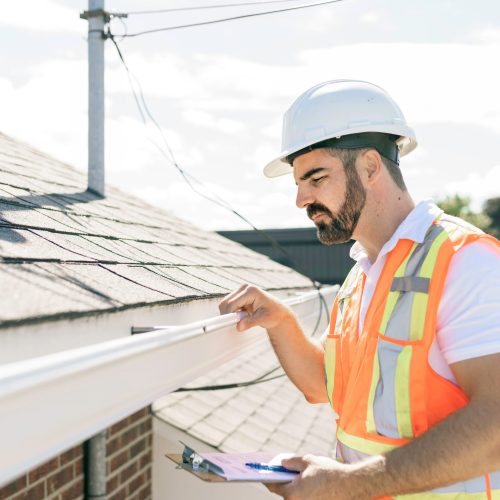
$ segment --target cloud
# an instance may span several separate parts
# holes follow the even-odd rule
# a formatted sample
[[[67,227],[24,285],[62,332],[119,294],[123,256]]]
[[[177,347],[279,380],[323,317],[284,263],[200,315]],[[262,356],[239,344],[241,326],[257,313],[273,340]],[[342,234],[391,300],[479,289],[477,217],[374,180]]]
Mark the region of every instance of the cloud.
[[[380,19],[379,15],[373,12],[369,12],[364,14],[361,18],[361,21],[366,24],[373,24],[377,23]]]
[[[87,98],[86,89],[86,63],[80,60],[50,60],[31,69],[31,74],[27,81],[17,86],[5,79],[0,79],[0,110],[0,130],[28,142],[36,147],[76,166],[84,167],[86,160]]]
[[[0,17],[0,26],[40,32],[65,33],[84,33],[87,29],[86,22],[80,19],[76,9],[63,6],[50,0],[25,0],[19,1],[2,2],[2,14]]]
[[[183,119],[187,122],[198,126],[202,128],[206,128],[218,131],[227,134],[239,133],[244,131],[245,125],[240,121],[222,117],[221,118],[217,118],[212,114],[205,111],[193,109],[187,109],[182,114]]]
[[[489,27],[483,29],[472,32],[468,37],[470,41],[478,43],[487,44],[492,44],[492,43],[496,44],[500,43],[500,29],[496,28]]]
[[[471,200],[472,208],[479,211],[483,202],[487,199],[493,197],[498,197],[500,194],[500,164],[492,167],[483,174],[476,172],[471,172],[463,179],[450,182],[444,186],[445,192],[450,195],[457,194],[468,196]]]
[[[269,181],[261,178],[262,167],[279,153],[282,114],[300,92],[320,81],[342,77],[371,80],[387,89],[400,105],[410,123],[423,132],[436,123],[462,124],[464,132],[470,126],[500,132],[500,101],[496,98],[500,82],[500,71],[495,63],[500,44],[493,42],[481,44],[432,44],[400,43],[356,44],[302,51],[292,60],[276,63],[252,60],[215,53],[188,52],[183,55],[155,55],[135,49],[131,52],[124,43],[126,60],[142,82],[145,96],[174,150],[180,164],[197,176],[225,185],[223,193],[259,226],[308,225],[308,219],[293,207],[294,189],[282,180]],[[50,59],[28,69],[22,82],[0,78],[0,129],[82,169],[86,169],[87,129],[87,72],[85,59]],[[179,216],[196,222],[202,206],[205,227],[245,226],[222,210],[196,198],[186,186],[180,189],[178,176],[149,142],[133,104],[126,75],[111,45],[107,44],[107,109],[106,148],[110,183],[140,195],[164,208],[173,208]],[[489,177],[472,173],[460,184],[446,184],[458,162],[469,164],[469,159],[457,158],[467,146],[461,136],[452,137],[452,126],[444,148],[433,131],[434,143],[429,140],[403,161],[414,189],[429,194],[429,168],[440,169],[439,185],[454,191],[471,185],[481,198],[491,196],[479,185],[499,186],[496,170]],[[475,172],[484,171],[484,165],[499,164],[488,159],[474,164]],[[432,162],[442,149],[438,164]],[[162,140],[151,128],[157,143]]]

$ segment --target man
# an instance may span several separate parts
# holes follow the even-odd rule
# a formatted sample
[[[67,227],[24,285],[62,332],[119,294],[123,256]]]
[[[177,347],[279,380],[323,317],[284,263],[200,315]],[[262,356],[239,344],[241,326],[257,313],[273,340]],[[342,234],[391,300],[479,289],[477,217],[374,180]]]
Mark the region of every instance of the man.
[[[258,325],[267,329],[272,345],[289,377],[311,403],[330,402],[337,415],[337,460],[309,455],[284,461],[285,466],[302,472],[293,482],[268,488],[289,500],[364,499],[414,494],[417,499],[500,499],[500,255],[498,241],[460,220],[446,215],[430,201],[415,205],[406,188],[399,167],[399,158],[416,148],[415,136],[395,102],[381,88],[363,81],[332,81],[311,88],[296,100],[284,117],[282,154],[264,169],[268,177],[292,172],[297,186],[297,207],[304,208],[317,227],[319,239],[326,245],[356,240],[350,254],[357,262],[339,291],[333,307],[329,332],[319,345],[307,337],[291,311],[266,292],[247,284],[225,298],[219,306],[222,314],[242,310],[248,313],[238,324],[239,331]]]

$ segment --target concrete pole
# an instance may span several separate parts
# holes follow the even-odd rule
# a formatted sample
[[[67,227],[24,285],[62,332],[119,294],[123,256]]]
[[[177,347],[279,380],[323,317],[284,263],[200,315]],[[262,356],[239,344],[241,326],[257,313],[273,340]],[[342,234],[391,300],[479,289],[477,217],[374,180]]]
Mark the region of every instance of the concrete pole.
[[[88,141],[88,190],[103,197],[105,196],[104,120],[105,116],[104,102],[105,98],[104,85],[104,48],[105,38],[103,37],[105,21],[104,8],[104,0],[89,0],[88,35],[89,94],[89,109],[88,124],[89,128]]]

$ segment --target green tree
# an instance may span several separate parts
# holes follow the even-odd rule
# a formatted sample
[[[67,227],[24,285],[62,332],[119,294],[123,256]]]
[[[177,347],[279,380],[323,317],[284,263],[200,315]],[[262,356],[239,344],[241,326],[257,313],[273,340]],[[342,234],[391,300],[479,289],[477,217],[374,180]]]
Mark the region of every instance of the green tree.
[[[483,206],[483,212],[490,220],[490,226],[487,232],[488,232],[497,238],[500,238],[500,197],[490,198],[491,199],[486,200]]]
[[[492,221],[487,213],[475,213],[470,207],[470,198],[456,194],[452,196],[448,196],[445,198],[437,201],[437,205],[441,207],[447,214],[459,217],[467,221],[486,232],[490,232],[490,228]],[[499,205],[496,209],[500,209]]]

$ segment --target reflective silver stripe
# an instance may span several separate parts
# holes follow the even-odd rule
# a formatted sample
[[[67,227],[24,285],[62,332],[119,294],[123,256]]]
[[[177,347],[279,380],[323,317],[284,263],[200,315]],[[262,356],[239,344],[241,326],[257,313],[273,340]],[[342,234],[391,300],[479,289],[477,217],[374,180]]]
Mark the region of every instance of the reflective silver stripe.
[[[409,292],[413,292],[428,293],[429,288],[430,280],[429,278],[424,278],[416,276],[405,276],[403,277],[398,277],[393,279],[391,286],[391,291]]]
[[[427,233],[423,242],[417,246],[412,255],[406,267],[405,276],[417,276],[428,252],[433,243],[436,239],[444,230],[441,226],[433,224],[429,229]]]
[[[376,428],[378,433],[389,437],[400,438],[398,430],[395,396],[395,375],[398,356],[402,352],[403,346],[389,342],[380,339],[378,345],[378,355],[380,370],[379,380],[375,392],[375,396],[373,406],[373,411]]]
[[[400,376],[399,383],[408,385],[409,392],[409,380],[400,379],[404,374],[396,374],[399,357],[403,351],[403,346],[380,338],[378,342],[377,354],[380,368],[379,378],[375,391],[373,406],[373,418],[377,432],[384,436],[396,438],[412,438],[411,419],[410,408],[408,404],[396,404],[396,376]],[[424,242],[416,246],[407,261],[403,276],[394,277],[391,286],[391,291],[400,293],[385,329],[384,336],[393,339],[406,342],[420,339],[424,332],[417,332],[417,339],[413,338],[411,334],[413,312],[416,294],[428,293],[430,281],[428,277],[418,276],[423,264],[435,240],[443,233],[444,229],[434,223],[427,232]],[[426,315],[426,307],[421,314]]]
[[[490,473],[490,486],[492,490],[499,490],[500,492],[500,471],[495,471],[497,472]]]
[[[394,278],[391,287],[391,291],[399,291],[396,287],[400,286],[409,288],[401,291],[405,292],[400,294],[393,312],[387,323],[385,335],[392,338],[405,341],[410,340],[410,332],[412,308],[415,292],[424,293],[428,293],[429,279],[425,288],[422,280],[426,280],[418,275],[422,265],[434,241],[445,230],[441,227],[433,224],[426,234],[426,239],[415,248],[407,263],[403,277]],[[414,290],[413,287],[418,288]]]
[[[401,293],[397,301],[392,314],[387,323],[385,334],[385,336],[395,339],[405,341],[410,340],[410,330],[412,309],[414,297],[414,292]]]

